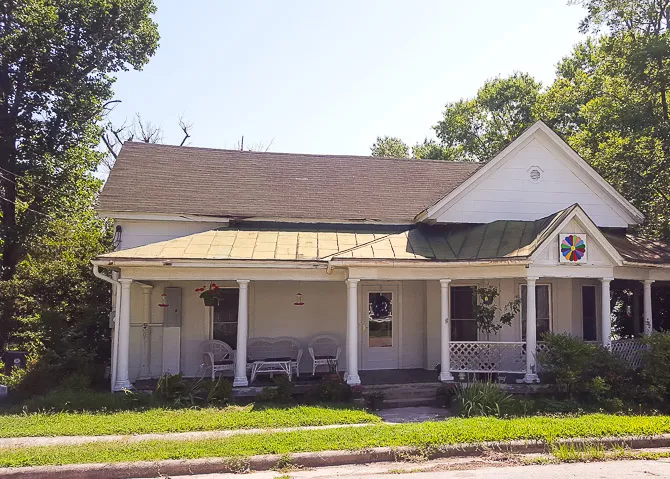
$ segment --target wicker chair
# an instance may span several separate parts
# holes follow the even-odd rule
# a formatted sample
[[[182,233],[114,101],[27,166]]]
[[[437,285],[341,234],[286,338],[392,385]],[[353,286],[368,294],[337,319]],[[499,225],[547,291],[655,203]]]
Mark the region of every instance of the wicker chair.
[[[235,365],[235,353],[231,347],[225,342],[217,340],[210,340],[200,343],[200,350],[203,356],[203,365],[206,371],[204,372],[211,371],[211,379],[215,379],[215,373],[222,371],[234,371]]]
[[[339,356],[341,352],[341,347],[339,346],[336,338],[328,335],[318,335],[311,340],[308,346],[309,352],[312,358],[313,366],[313,371],[312,376],[314,376],[318,366],[328,366],[329,368],[333,367],[337,370]]]

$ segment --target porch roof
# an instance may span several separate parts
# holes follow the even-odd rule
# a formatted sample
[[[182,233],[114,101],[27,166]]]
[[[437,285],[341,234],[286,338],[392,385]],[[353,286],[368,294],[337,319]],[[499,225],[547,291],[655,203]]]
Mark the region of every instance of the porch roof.
[[[530,255],[568,210],[564,210],[552,216],[536,221],[498,221],[487,224],[465,224],[394,226],[257,223],[249,223],[238,226],[225,227],[179,238],[109,253],[98,257],[104,260],[252,260],[327,261],[333,259],[358,259],[456,261],[520,259]]]

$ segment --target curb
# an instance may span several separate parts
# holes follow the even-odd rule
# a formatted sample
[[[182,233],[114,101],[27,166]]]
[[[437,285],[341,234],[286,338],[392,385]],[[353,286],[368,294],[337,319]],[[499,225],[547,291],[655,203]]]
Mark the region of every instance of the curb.
[[[548,447],[547,442],[536,440],[520,440],[507,442],[488,442],[476,444],[458,444],[432,448],[408,447],[381,447],[358,451],[331,451],[296,453],[284,455],[262,455],[243,458],[213,458],[186,460],[170,460],[104,464],[79,464],[59,466],[40,466],[9,468],[0,468],[0,477],[5,478],[36,479],[85,479],[89,478],[104,479],[122,479],[130,477],[150,477],[222,473],[236,473],[271,470],[281,465],[288,465],[309,468],[350,465],[380,462],[392,462],[405,460],[418,456],[427,459],[452,458],[473,456],[492,451],[516,454],[547,453]],[[556,444],[623,446],[633,449],[670,448],[670,434],[656,436],[640,437],[573,438],[556,440]]]

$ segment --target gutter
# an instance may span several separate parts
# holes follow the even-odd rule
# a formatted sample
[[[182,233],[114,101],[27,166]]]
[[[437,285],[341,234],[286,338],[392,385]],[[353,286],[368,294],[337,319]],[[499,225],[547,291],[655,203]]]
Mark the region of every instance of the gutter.
[[[118,342],[119,329],[118,324],[121,296],[121,286],[118,280],[101,273],[98,265],[94,264],[93,271],[94,276],[111,284],[116,291],[115,305],[114,310],[114,318],[113,322],[114,326],[114,333],[111,362],[112,366],[110,370],[111,387],[112,389],[116,381],[116,374],[117,370],[116,365],[117,360]]]

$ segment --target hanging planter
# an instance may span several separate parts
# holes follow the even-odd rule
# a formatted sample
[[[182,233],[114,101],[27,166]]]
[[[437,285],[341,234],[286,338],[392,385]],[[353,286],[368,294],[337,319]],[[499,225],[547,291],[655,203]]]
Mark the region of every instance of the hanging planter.
[[[168,298],[168,296],[165,292],[161,294],[161,303],[158,304],[158,306],[162,308],[166,308],[169,307],[167,296]]]
[[[200,293],[199,297],[204,301],[205,306],[213,307],[218,305],[224,298],[223,290],[215,283],[210,283],[209,287],[205,287],[205,286],[195,289],[195,291]]]
[[[304,305],[304,303],[302,299],[302,294],[298,292],[296,295],[296,299],[293,304],[296,306],[300,306]]]

